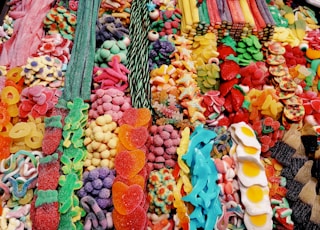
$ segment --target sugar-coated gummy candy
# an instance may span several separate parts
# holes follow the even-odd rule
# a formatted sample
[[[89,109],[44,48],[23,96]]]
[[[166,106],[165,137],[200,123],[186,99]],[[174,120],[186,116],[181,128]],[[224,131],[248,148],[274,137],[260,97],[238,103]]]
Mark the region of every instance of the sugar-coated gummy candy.
[[[120,230],[141,230],[146,229],[147,216],[145,210],[140,206],[138,206],[133,212],[127,215],[123,215],[118,212],[118,211],[114,209],[112,213],[112,218],[114,223],[115,229]]]
[[[145,199],[144,192],[142,188],[138,185],[131,185],[129,186],[121,182],[117,181],[112,186],[112,198],[114,206],[114,210],[115,208],[119,213],[123,215],[127,215],[133,212],[139,205],[143,198],[144,199]]]
[[[141,150],[136,149],[138,150],[127,151],[123,151],[118,153],[115,158],[115,168],[118,174],[126,178],[130,178],[136,175],[144,166],[146,157],[144,152]]]
[[[94,188],[93,187],[91,183],[92,182],[87,182],[84,187],[85,191],[89,193],[93,191]]]
[[[106,199],[110,197],[111,193],[110,189],[104,188],[102,188],[99,193],[99,195],[98,193],[99,198]]]
[[[151,118],[151,113],[149,109],[145,108],[140,108],[138,109],[134,108],[130,108],[126,110],[125,110],[122,116],[121,122],[124,124],[128,124],[136,127],[140,126],[144,126],[146,125],[150,122]]]
[[[93,181],[92,180],[92,184],[93,188],[98,190],[102,188],[103,187],[103,183],[101,179],[97,179]]]
[[[93,171],[90,171],[88,175],[88,179],[91,181],[93,181],[99,178],[99,171],[95,170],[91,170]]]
[[[146,127],[136,127],[136,128],[132,126],[127,124],[124,124],[119,127],[119,131],[118,135],[119,139],[124,147],[128,149],[128,150],[132,150],[140,148],[145,144],[149,136],[148,131]]]
[[[113,179],[111,177],[107,177],[103,179],[103,187],[106,188],[111,189],[113,183]]]
[[[99,178],[102,179],[103,179],[108,176],[110,172],[109,168],[106,167],[102,167],[98,169],[99,173]]]

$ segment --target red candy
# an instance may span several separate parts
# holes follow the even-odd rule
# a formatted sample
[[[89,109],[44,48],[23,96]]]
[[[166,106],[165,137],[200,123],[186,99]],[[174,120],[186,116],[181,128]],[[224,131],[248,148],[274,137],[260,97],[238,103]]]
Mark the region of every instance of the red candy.
[[[125,124],[124,124],[120,126],[119,131],[119,139],[122,144],[126,149],[131,150],[137,149],[143,147],[147,140],[149,135],[148,131],[146,127],[140,127],[134,128],[133,126]]]
[[[133,211],[133,212],[127,215],[122,215],[115,209],[113,210],[112,215],[114,222],[115,229],[128,230],[141,230],[146,229],[147,221],[147,216],[145,211],[143,207],[139,206]]]
[[[119,181],[118,181],[113,184],[112,188],[113,200],[114,207],[117,211],[119,214],[128,216],[128,214],[132,213],[135,209],[139,208],[139,206],[142,200],[145,199],[144,192],[140,186],[135,184],[129,186]],[[121,229],[123,228],[118,228]]]
[[[58,160],[49,163],[39,164],[38,172],[39,170],[38,179],[38,190],[56,190],[58,186],[58,182],[60,175],[59,171],[60,169],[60,165]]]
[[[238,73],[239,75],[240,67],[235,61],[231,60],[226,60],[221,64],[220,65],[220,75],[222,79],[228,81],[226,80],[230,80],[235,79]]]
[[[49,127],[45,129],[45,133],[44,136],[42,143],[42,150],[44,155],[49,155],[55,152],[58,147],[59,146],[62,135],[62,129],[53,127]]]
[[[117,154],[115,158],[115,166],[116,172],[120,175],[125,178],[131,178],[138,174],[144,166],[145,164],[145,158],[146,158],[145,154],[142,150],[136,149],[138,150],[126,151],[122,151],[118,153]]]
[[[133,108],[128,108],[123,114],[120,123],[122,124],[124,124],[122,123],[131,125],[135,127],[148,125],[151,119],[151,113],[149,109],[145,108],[141,108],[137,109]]]

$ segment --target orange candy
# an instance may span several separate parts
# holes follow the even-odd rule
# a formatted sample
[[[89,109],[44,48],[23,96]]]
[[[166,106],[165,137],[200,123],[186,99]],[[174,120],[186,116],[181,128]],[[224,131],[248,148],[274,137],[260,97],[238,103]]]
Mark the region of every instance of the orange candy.
[[[120,126],[118,136],[121,143],[127,150],[132,150],[140,148],[145,144],[147,140],[149,135],[148,131],[146,127],[136,127],[136,128],[132,126],[127,124],[124,124]]]
[[[139,207],[143,199],[145,199],[144,192],[142,188],[138,185],[134,184],[129,186],[122,182],[118,181],[112,185],[112,197],[115,210],[122,215],[127,215],[131,213],[138,207]]]
[[[122,120],[123,123],[131,125],[135,127],[144,126],[148,125],[150,123],[151,119],[151,113],[149,109],[145,108],[138,108],[140,109],[133,108],[129,108],[123,113]]]
[[[145,154],[142,150],[136,149],[137,150],[127,151],[123,151],[118,153],[115,158],[115,168],[118,174],[126,178],[131,178],[138,174],[140,170],[144,167],[146,158]]]
[[[6,106],[0,103],[0,129],[1,131],[3,127],[7,126],[10,121],[10,116],[7,110]]]
[[[10,155],[10,146],[12,141],[10,137],[5,137],[0,135],[0,147],[1,145],[0,152],[0,160],[2,160],[8,158]]]

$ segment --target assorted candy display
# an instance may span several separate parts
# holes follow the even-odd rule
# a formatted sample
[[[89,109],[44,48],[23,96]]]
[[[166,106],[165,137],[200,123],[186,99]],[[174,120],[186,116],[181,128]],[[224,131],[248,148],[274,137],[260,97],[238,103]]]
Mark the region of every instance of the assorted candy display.
[[[84,230],[97,229],[142,230],[246,229],[250,230],[293,229],[320,229],[320,95],[320,38],[319,13],[291,1],[275,0],[54,0],[37,1],[6,0],[0,23],[0,230]]]

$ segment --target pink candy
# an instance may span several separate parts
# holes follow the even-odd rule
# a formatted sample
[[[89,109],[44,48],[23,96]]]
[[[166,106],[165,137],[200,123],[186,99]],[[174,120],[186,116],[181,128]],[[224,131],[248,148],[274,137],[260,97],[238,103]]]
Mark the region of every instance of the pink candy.
[[[36,85],[36,86],[24,88],[21,93],[21,103],[19,107],[19,114],[21,118],[26,118],[29,114],[33,117],[36,118],[42,116],[48,115],[48,114],[53,108],[58,101],[58,100],[62,93],[60,90],[56,89],[50,89],[41,85]]]
[[[91,95],[91,100],[92,104],[90,109],[89,112],[89,119],[95,119],[99,116],[106,114],[108,114],[112,116],[113,121],[117,121],[121,118],[124,111],[132,107],[131,105],[131,101],[130,97],[127,97],[123,91],[113,88],[109,88],[111,89],[97,89],[94,94]]]
[[[111,88],[118,89],[122,91],[126,90],[128,86],[128,80],[127,75],[130,71],[122,64],[120,62],[120,58],[117,56],[113,56],[111,62],[108,62],[108,66],[111,68],[106,68],[94,67],[93,76],[93,80],[95,84],[95,89],[107,89]]]
[[[169,125],[159,126],[154,125],[149,128],[150,133],[150,137],[147,142],[147,147],[149,148],[149,152],[147,157],[149,169],[151,171],[154,169],[160,169],[164,167],[172,168],[175,166],[177,157],[176,150],[180,143],[180,136],[178,131],[174,129],[173,125]]]

